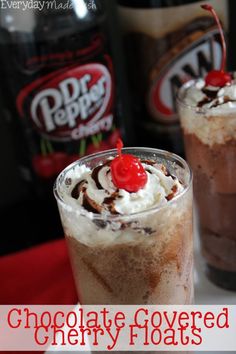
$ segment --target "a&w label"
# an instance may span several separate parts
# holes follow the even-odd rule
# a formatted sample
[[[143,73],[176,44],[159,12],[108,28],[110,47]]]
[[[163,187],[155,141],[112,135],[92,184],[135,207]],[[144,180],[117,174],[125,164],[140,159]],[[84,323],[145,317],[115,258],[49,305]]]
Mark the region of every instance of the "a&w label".
[[[214,68],[219,68],[220,66],[222,54],[222,48],[218,40],[218,30],[214,29],[209,31],[197,40],[188,45],[174,57],[169,62],[165,60],[165,65],[162,66],[158,63],[152,74],[152,82],[148,97],[148,105],[152,118],[163,123],[172,123],[178,120],[176,112],[176,95],[177,91],[187,80],[205,76],[207,72]]]
[[[113,95],[112,79],[110,74],[106,67],[101,64],[94,63],[55,72],[37,80],[22,90],[17,99],[17,104],[19,112],[23,115],[26,109],[26,115],[31,118],[35,129],[45,136],[52,140],[59,141],[76,140],[90,136],[103,131],[108,131],[112,128],[113,116],[111,110]]]

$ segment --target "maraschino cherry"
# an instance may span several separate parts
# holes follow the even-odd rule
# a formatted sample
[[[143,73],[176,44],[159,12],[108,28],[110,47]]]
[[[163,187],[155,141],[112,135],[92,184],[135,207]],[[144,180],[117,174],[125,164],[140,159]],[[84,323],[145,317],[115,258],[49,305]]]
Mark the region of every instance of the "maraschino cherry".
[[[113,159],[111,163],[111,174],[114,185],[118,188],[123,189],[129,192],[136,192],[145,186],[147,182],[147,174],[141,163],[139,158],[129,154],[122,154],[121,150],[123,146],[123,143],[121,139],[118,139],[117,144],[118,156]]]
[[[222,45],[222,50],[223,50],[221,66],[220,70],[213,70],[208,73],[205,79],[206,84],[207,86],[211,86],[222,87],[231,82],[232,79],[230,74],[224,71],[225,70],[226,60],[226,45],[224,36],[221,24],[220,23],[219,19],[214,9],[211,5],[207,4],[201,5],[203,9],[211,12],[217,24],[220,34],[221,41]]]

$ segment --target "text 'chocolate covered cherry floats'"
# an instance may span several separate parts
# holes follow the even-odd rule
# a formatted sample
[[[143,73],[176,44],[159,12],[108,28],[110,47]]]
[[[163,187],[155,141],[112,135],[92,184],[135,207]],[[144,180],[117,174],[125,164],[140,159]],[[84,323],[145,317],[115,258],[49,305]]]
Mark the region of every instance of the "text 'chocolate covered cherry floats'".
[[[123,189],[129,192],[136,192],[145,186],[147,182],[147,174],[144,168],[141,163],[140,159],[130,154],[122,154],[123,143],[121,139],[118,139],[117,145],[118,155],[119,156],[115,157],[111,163],[111,173],[113,182],[116,187]]]
[[[226,60],[226,45],[222,27],[217,14],[212,6],[208,4],[201,5],[201,7],[205,10],[211,12],[214,17],[218,27],[220,35],[222,47],[222,59],[221,66],[220,70],[211,70],[207,75],[205,79],[206,84],[207,86],[211,86],[222,87],[229,83],[230,84],[232,80],[230,73],[225,72]]]

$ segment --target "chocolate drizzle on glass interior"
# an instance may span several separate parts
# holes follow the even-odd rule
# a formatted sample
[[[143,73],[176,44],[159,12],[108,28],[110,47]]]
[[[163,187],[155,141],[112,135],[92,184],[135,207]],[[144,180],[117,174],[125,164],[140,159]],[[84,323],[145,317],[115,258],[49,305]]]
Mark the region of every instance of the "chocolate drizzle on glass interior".
[[[192,177],[188,166],[185,161],[176,155],[159,150],[144,148],[129,148],[122,151],[139,158],[147,174],[147,182],[142,188],[135,192],[129,192],[114,185],[110,171],[110,166],[113,160],[117,155],[117,151],[113,150],[85,157],[65,169],[58,178],[55,187],[55,193],[70,253],[74,275],[81,302],[85,304],[191,304],[193,299],[193,278],[192,269],[193,257],[192,234]]]
[[[206,86],[203,79],[187,82],[180,90],[178,96],[178,107],[184,136],[186,155],[194,174],[194,192],[198,206],[200,221],[201,245],[203,254],[208,264],[208,274],[211,280],[220,286],[231,289],[236,289],[236,220],[235,216],[236,204],[236,180],[235,176],[236,166],[236,75],[231,73],[231,82],[222,87],[212,86]]]

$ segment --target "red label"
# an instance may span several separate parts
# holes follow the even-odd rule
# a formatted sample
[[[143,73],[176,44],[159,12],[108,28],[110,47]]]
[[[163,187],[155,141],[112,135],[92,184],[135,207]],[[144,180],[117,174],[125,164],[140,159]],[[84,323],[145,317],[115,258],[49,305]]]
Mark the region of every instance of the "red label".
[[[17,102],[17,106],[20,113],[31,118],[34,128],[43,135],[53,140],[60,141],[75,140],[90,136],[102,131],[108,131],[111,129],[113,117],[110,113],[113,97],[113,88],[111,75],[105,65],[93,63],[56,72],[50,74],[29,85],[18,95]]]

